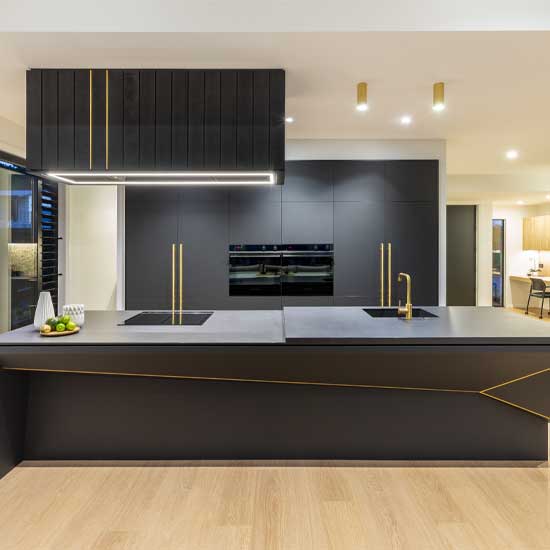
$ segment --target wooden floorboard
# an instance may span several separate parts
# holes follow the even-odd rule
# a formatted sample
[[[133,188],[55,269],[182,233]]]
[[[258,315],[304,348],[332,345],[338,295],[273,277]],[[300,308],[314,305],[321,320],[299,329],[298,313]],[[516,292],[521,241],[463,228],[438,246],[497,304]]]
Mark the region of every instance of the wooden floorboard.
[[[550,471],[547,464],[507,463],[382,463],[356,462],[312,463],[308,462],[226,463],[128,463],[23,463],[0,481],[0,550],[253,550],[442,549],[479,550],[550,550]]]

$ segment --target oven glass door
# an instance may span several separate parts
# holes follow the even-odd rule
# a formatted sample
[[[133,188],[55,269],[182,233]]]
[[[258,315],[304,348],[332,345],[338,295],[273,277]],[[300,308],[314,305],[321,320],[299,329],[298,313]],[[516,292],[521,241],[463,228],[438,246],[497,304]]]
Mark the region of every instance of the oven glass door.
[[[232,250],[229,256],[229,296],[281,296],[281,272],[282,260],[280,251],[238,251]]]
[[[333,296],[333,291],[334,267],[333,254],[332,250],[284,250],[282,258],[282,293],[286,296]]]

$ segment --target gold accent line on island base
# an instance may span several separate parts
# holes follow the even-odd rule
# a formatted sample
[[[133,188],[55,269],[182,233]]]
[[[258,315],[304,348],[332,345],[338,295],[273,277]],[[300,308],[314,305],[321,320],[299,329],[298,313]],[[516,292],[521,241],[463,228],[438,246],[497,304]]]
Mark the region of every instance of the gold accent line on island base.
[[[529,374],[523,376],[512,380],[507,381],[497,385],[481,390],[482,393],[490,391],[524,380],[543,373],[550,371],[550,367],[542,370]]]
[[[537,416],[542,418],[550,422],[550,417],[543,414],[527,408],[516,404],[501,398],[495,396],[484,392],[486,391],[481,391],[480,394],[484,396],[500,402],[504,404],[508,405],[523,411]]]
[[[136,377],[153,378],[185,379],[194,380],[219,381],[244,382],[303,385],[333,387],[373,389],[415,391],[455,393],[472,394],[479,394],[477,390],[444,389],[434,388],[412,387],[403,387],[380,385],[356,384],[343,384],[327,382],[299,381],[271,380],[267,380],[248,378],[216,377],[195,376],[185,375],[151,374],[143,373],[119,373],[108,371],[100,371],[72,370],[37,368],[35,369],[23,367],[2,367],[0,370],[35,372],[41,372],[67,374],[81,374]]]
[[[107,171],[109,168],[109,71],[107,70],[105,71],[106,85],[105,97],[106,103],[105,128],[105,166]]]
[[[92,170],[92,155],[93,151],[92,134],[92,118],[93,114],[92,99],[92,81],[93,77],[92,75],[92,71],[90,68],[89,73],[89,169]]]

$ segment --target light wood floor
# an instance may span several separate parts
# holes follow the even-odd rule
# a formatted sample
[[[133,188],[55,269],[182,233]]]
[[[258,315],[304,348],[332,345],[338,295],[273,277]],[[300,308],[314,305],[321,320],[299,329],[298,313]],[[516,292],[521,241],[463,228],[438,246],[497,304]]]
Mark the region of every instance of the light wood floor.
[[[324,550],[373,549],[550,550],[550,471],[547,465],[526,467],[515,465],[483,466],[443,465],[421,466],[361,463],[306,464],[201,464],[75,465],[51,466],[26,464],[9,473],[0,483],[0,550],[228,550],[239,549]]]

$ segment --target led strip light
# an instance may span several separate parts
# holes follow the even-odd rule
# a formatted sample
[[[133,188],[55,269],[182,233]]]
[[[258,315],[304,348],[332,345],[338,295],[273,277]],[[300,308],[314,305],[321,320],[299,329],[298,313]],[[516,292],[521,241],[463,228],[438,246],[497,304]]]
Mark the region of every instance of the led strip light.
[[[178,172],[136,172],[94,171],[92,172],[48,172],[47,176],[67,184],[76,185],[198,185],[212,186],[217,185],[276,185],[276,176],[274,172]],[[107,179],[92,179],[100,177]]]

